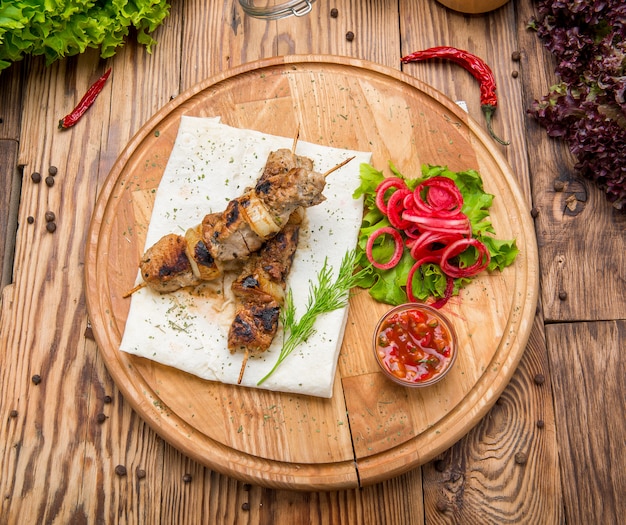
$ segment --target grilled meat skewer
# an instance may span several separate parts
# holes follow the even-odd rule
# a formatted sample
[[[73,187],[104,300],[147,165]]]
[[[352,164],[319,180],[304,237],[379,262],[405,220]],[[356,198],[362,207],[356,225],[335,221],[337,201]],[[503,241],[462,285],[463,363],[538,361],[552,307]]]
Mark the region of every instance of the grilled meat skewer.
[[[273,172],[266,168],[253,189],[248,191],[242,196],[231,201],[222,215],[216,218],[214,213],[205,217],[202,224],[204,240],[215,260],[222,261],[244,258],[258,250],[263,243],[281,230],[295,210],[314,206],[324,201],[325,197],[322,193],[328,175],[351,161],[353,157],[345,160],[323,174],[304,167],[291,168],[286,171],[279,169]],[[311,160],[296,156],[295,163],[304,163],[304,159]],[[276,166],[275,162],[268,161],[267,166]],[[277,159],[270,156],[272,161]]]
[[[203,236],[209,250],[215,259],[222,261],[244,258],[259,249],[264,242],[280,231],[287,222],[292,212],[301,207],[309,207],[321,203],[325,198],[322,193],[325,186],[325,178],[323,174],[304,168],[292,168],[288,172],[270,175],[266,177],[262,176],[255,188],[230,201],[226,209],[215,224],[213,217],[203,220]]]
[[[223,263],[238,259],[244,259],[259,249],[267,239],[278,233],[293,211],[299,208],[317,205],[325,199],[322,193],[325,183],[325,177],[351,160],[351,157],[323,174],[301,167],[292,168],[281,176],[281,168],[273,172],[268,167],[272,165],[269,161],[255,188],[248,191],[242,196],[231,201],[224,212],[207,214],[200,225],[188,230],[185,237],[170,234],[163,237],[147,250],[140,262],[140,271],[144,281],[123,296],[128,297],[137,290],[147,285],[159,292],[167,293],[182,287],[196,285],[205,280],[215,279],[223,273]],[[311,159],[295,156],[294,163],[306,164]],[[188,257],[187,265],[180,259],[182,250]]]
[[[302,218],[299,212],[295,212],[283,230],[266,242],[260,250],[249,257],[236,280],[232,283],[231,288],[236,301],[235,316],[228,333],[228,347],[232,353],[244,349],[245,354],[238,381],[240,383],[249,356],[261,353],[267,350],[271,344],[278,329],[280,310],[284,303],[287,276],[289,274],[297,247]]]
[[[269,234],[268,228],[277,233],[280,229],[258,197],[251,196],[249,190],[247,197],[232,200],[224,212],[205,215],[201,224],[188,230],[185,235],[167,234],[145,252],[140,261],[140,269],[143,281],[126,293],[123,297],[128,297],[144,286],[148,286],[160,293],[168,293],[183,287],[199,285],[203,280],[215,279],[221,275],[222,269],[218,262],[222,260],[241,259],[258,250],[264,242],[261,233]],[[264,183],[271,177],[288,173],[291,169],[298,168],[313,169],[313,162],[310,158],[297,155],[291,149],[281,148],[270,153],[257,184]],[[263,186],[266,191],[273,187],[273,180]],[[257,224],[261,223],[255,232],[250,224],[255,224],[255,218]],[[210,238],[208,243],[204,241],[204,236]],[[294,150],[297,140],[297,136],[294,140]]]

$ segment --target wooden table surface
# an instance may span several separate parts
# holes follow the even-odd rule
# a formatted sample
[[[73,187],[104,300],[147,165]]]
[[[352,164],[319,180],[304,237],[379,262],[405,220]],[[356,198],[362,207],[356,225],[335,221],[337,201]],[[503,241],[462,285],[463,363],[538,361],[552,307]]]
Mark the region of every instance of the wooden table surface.
[[[409,2],[317,0],[308,16],[269,22],[248,17],[235,0],[173,0],[171,14],[154,35],[158,42],[151,55],[131,41],[111,59],[100,60],[96,49],[46,67],[41,59],[25,59],[0,74],[0,260],[2,264],[0,326],[0,523],[283,523],[298,524],[355,523],[404,525],[426,523],[617,523],[626,510],[626,439],[623,342],[626,330],[626,217],[614,211],[594,184],[577,176],[566,146],[551,139],[525,112],[555,82],[553,60],[526,25],[533,13],[532,0],[514,0],[490,14],[467,16],[452,11],[431,0]],[[532,333],[520,364],[507,388],[485,417],[464,438],[434,460],[400,476],[355,490],[310,492],[271,489],[247,484],[207,469],[168,445],[134,412],[111,379],[89,329],[84,290],[84,251],[89,222],[100,188],[120,152],[140,127],[173,97],[214,74],[264,57],[315,53],[361,58],[399,70],[402,55],[434,45],[454,45],[484,57],[496,74],[500,104],[494,124],[497,133],[511,140],[511,146],[499,147],[517,177],[535,221],[540,263],[540,299]],[[410,64],[401,68],[455,100],[465,100],[470,115],[482,123],[478,86],[466,71],[445,63]],[[114,75],[86,117],[70,131],[58,132],[57,123],[108,65]],[[59,169],[53,186],[32,183],[33,171],[46,176],[50,165]],[[55,212],[57,229],[51,235],[45,228],[45,212]]]

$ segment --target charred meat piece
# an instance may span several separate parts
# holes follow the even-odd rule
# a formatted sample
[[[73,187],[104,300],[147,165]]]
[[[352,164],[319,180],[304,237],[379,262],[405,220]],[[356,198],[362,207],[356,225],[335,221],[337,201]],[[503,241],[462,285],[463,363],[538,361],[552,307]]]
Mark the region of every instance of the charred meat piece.
[[[213,258],[220,261],[228,261],[245,258],[250,254],[258,250],[265,241],[255,233],[246,219],[243,209],[245,201],[241,198],[237,198],[230,201],[225,211],[221,213],[215,213],[205,216],[202,222],[202,235]]]
[[[264,352],[270,345],[277,331],[280,308],[283,304],[287,277],[290,271],[298,242],[300,225],[300,216],[297,212],[281,232],[265,243],[259,252],[252,255],[246,262],[239,276],[232,284],[232,290],[237,302],[235,317],[229,332],[228,345],[230,351],[245,350],[251,354]]]
[[[230,329],[228,338],[228,342],[231,353],[241,349],[247,349],[251,354],[263,352],[269,347],[277,331],[280,314],[280,306],[277,302],[272,300],[268,303],[250,303],[237,309],[237,312]]]
[[[309,170],[313,170],[313,161],[307,157],[296,155],[289,149],[283,148],[272,152],[268,155],[268,159],[262,174],[257,183],[261,183],[271,176],[280,175],[284,175],[292,169],[297,167],[301,167]]]
[[[152,288],[161,293],[167,293],[183,287],[199,284],[199,280],[194,274],[186,253],[187,245],[185,237],[174,234],[167,234],[146,251],[140,262],[140,271],[145,282]]]
[[[326,200],[322,192],[325,186],[326,180],[324,174],[302,168],[293,168],[285,174],[273,175],[257,183],[255,187],[255,192],[262,201],[278,223],[285,222],[293,211],[299,207],[311,207]]]
[[[212,280],[217,278],[223,274],[222,269],[216,260],[212,255],[204,240],[202,233],[202,225],[187,229],[185,234],[186,246],[186,254],[188,258],[193,272],[196,277],[203,281]]]

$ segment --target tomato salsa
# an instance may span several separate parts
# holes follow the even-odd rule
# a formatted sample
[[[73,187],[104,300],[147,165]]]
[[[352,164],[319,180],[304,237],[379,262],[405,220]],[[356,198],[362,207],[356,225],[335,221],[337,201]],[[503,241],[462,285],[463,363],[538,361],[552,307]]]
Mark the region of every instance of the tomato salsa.
[[[447,320],[435,309],[423,305],[411,304],[394,308],[380,321],[375,334],[375,352],[381,366],[396,382],[417,386],[422,386],[438,381],[451,366],[456,356],[456,343],[454,331]]]

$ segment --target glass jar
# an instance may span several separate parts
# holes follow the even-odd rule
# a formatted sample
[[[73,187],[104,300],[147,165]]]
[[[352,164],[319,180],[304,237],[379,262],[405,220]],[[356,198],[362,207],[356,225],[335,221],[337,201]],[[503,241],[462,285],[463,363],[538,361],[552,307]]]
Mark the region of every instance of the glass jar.
[[[314,0],[291,0],[273,5],[271,0],[263,5],[255,5],[254,0],[239,0],[240,5],[246,14],[256,18],[268,20],[275,20],[291,16],[303,16],[307,14],[311,11]]]

